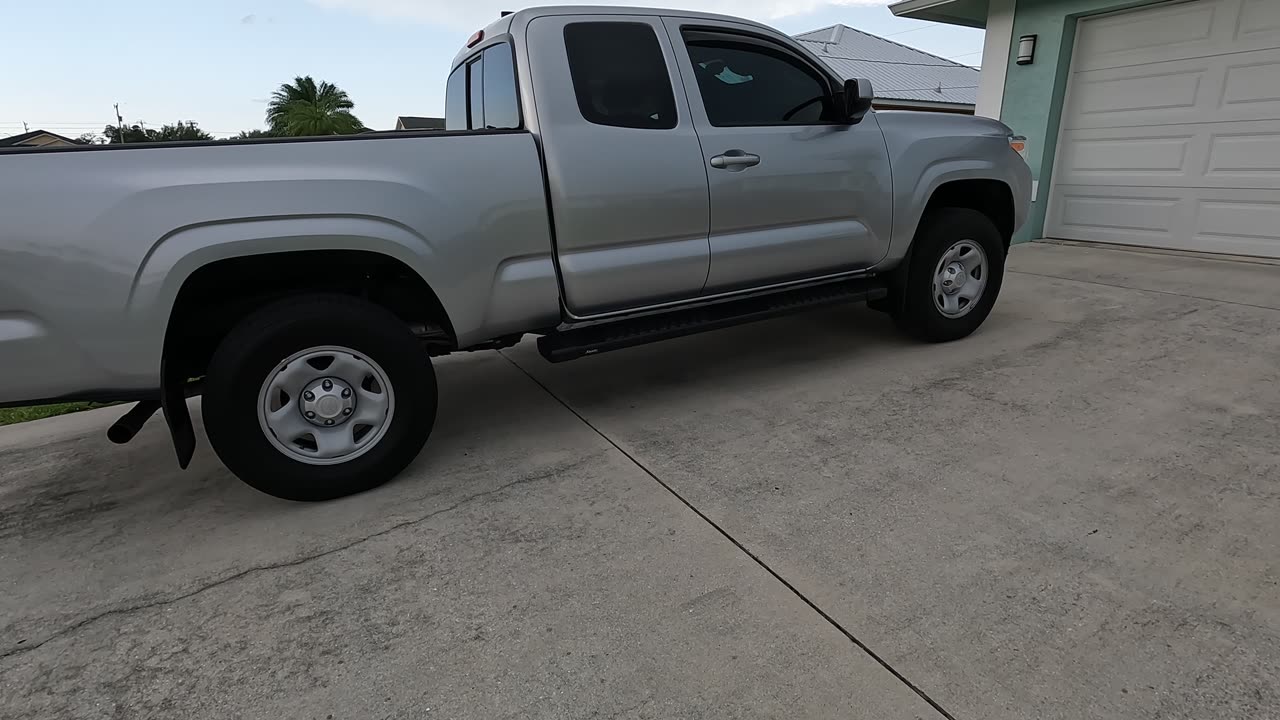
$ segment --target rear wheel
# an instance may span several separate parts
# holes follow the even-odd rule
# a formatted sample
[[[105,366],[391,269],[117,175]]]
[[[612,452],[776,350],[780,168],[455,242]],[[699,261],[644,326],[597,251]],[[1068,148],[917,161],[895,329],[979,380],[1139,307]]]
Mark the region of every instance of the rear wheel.
[[[911,335],[930,342],[944,342],[966,337],[979,327],[990,313],[1001,288],[1006,254],[1002,236],[991,220],[978,211],[960,208],[943,208],[929,213],[922,221],[913,245],[910,263],[901,286],[894,289],[899,294],[891,311],[898,326]]]
[[[380,306],[344,296],[311,295],[278,302],[251,315],[228,334],[210,361],[203,403],[205,426],[212,446],[229,469],[248,484],[265,493],[291,500],[326,500],[367,490],[389,481],[417,456],[433,427],[437,400],[436,382],[427,353],[402,321]]]

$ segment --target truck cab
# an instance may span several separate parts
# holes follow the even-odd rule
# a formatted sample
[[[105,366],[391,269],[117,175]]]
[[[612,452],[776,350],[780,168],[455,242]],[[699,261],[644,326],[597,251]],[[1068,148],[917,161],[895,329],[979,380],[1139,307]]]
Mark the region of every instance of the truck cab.
[[[867,270],[888,257],[893,232],[892,181],[888,152],[875,115],[863,108],[852,118],[843,107],[844,83],[788,37],[758,24],[706,15],[659,16],[646,11],[606,8],[541,8],[512,14],[473,36],[474,45],[460,53],[448,81],[447,128],[477,130],[524,126],[540,140],[566,317],[577,319],[795,280]]]

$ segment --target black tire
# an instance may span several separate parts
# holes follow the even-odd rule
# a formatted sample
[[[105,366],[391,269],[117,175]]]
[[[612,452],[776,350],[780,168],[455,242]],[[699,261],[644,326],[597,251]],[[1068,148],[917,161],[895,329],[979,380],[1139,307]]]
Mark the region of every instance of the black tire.
[[[942,208],[929,212],[922,220],[912,247],[910,261],[901,286],[893,289],[898,295],[891,311],[896,324],[905,332],[926,342],[947,342],[967,337],[985,321],[995,303],[1002,285],[1006,253],[1004,241],[1000,232],[989,218],[976,210],[961,208]],[[960,240],[969,240],[979,245],[987,258],[986,283],[981,294],[964,314],[958,317],[949,317],[938,308],[933,295],[933,277],[944,253]]]
[[[392,479],[417,456],[433,428],[438,400],[436,380],[427,352],[403,322],[385,308],[354,298],[335,295],[306,295],[280,301],[260,309],[238,324],[222,341],[209,364],[203,396],[203,418],[210,442],[220,459],[241,480],[264,493],[288,500],[317,501],[332,499],[372,489]],[[364,355],[382,368],[394,393],[394,409],[385,432],[370,449],[344,463],[315,466],[291,457],[269,440],[258,416],[259,395],[265,382],[276,370],[278,364],[298,352],[318,346],[341,346]]]

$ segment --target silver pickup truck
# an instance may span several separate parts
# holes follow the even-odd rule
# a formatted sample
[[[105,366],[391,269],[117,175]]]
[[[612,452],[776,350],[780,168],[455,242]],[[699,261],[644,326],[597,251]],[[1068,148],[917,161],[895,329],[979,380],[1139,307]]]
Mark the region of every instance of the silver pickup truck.
[[[925,342],[964,338],[983,322],[998,297],[1009,240],[1028,212],[1030,176],[1007,127],[993,120],[945,114],[872,111],[868,81],[840,81],[821,60],[785,35],[754,22],[706,14],[622,8],[538,8],[507,15],[470,38],[447,79],[446,132],[5,151],[0,157],[0,406],[94,398],[137,402],[107,433],[122,443],[162,406],[184,468],[197,442],[185,399],[201,393],[205,430],[218,456],[241,480],[276,497],[318,501],[368,489],[390,480],[420,452],[436,420],[437,388],[430,357],[457,351],[507,347],[534,333],[543,356],[555,362],[838,302],[866,300]]]

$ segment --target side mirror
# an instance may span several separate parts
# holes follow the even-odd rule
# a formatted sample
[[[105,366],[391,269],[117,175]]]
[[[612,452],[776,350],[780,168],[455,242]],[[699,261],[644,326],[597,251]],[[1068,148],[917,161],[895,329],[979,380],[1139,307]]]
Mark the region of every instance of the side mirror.
[[[846,80],[842,92],[845,117],[847,121],[853,124],[859,123],[871,108],[874,95],[871,80],[858,78]]]

